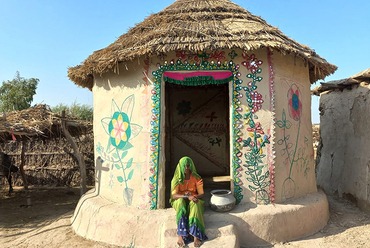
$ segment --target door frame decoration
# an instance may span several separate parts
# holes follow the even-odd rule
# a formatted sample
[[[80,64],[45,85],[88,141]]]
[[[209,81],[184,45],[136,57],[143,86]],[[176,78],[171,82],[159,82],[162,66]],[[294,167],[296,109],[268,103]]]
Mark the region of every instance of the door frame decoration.
[[[239,113],[240,109],[239,105],[241,104],[239,100],[242,88],[241,85],[243,81],[239,79],[240,75],[239,70],[240,66],[232,61],[225,60],[221,62],[218,55],[223,55],[224,52],[216,52],[209,54],[205,52],[196,54],[197,60],[188,62],[187,60],[181,61],[181,55],[177,61],[173,59],[169,62],[165,60],[163,65],[160,65],[158,70],[152,72],[154,79],[151,99],[152,99],[151,134],[150,148],[151,152],[151,165],[150,169],[151,175],[149,179],[150,182],[149,187],[150,190],[148,194],[150,198],[151,210],[157,209],[158,195],[158,171],[160,147],[160,142],[161,96],[161,90],[162,78],[167,80],[173,83],[184,85],[197,85],[220,84],[228,83],[232,81],[233,90],[232,95],[232,103],[233,107],[232,116],[233,116],[231,125],[233,132],[230,138],[233,150],[232,159],[233,182],[234,190],[234,195],[238,203],[242,200],[243,196],[241,187],[242,183],[241,179],[237,176],[240,171],[242,160],[236,155],[240,153],[240,145],[238,141],[241,137],[237,134],[240,133],[237,123],[242,122],[243,116]],[[199,71],[203,72],[212,71],[228,71],[233,72],[231,76],[225,79],[218,80],[213,78],[199,76],[182,81],[169,79],[164,77],[164,73],[169,71],[190,71]],[[220,57],[224,59],[225,56]]]

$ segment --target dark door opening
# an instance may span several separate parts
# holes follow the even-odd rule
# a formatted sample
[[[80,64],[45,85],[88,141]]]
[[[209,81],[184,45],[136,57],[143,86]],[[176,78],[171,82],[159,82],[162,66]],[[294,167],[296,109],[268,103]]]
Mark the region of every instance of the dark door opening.
[[[184,156],[188,156],[192,158],[195,164],[197,171],[202,177],[204,182],[205,196],[205,204],[207,207],[210,196],[209,192],[213,189],[230,189],[230,160],[229,156],[230,152],[229,127],[229,89],[227,84],[200,86],[182,86],[165,82],[165,89],[166,108],[165,117],[165,155],[166,159],[165,170],[165,176],[166,188],[165,197],[166,207],[170,207],[168,201],[170,197],[170,186],[174,171],[180,158]]]

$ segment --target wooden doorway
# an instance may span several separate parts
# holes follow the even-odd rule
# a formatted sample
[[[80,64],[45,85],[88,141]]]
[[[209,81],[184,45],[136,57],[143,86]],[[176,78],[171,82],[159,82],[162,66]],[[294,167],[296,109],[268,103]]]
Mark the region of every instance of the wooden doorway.
[[[229,156],[230,152],[229,127],[229,91],[228,84],[197,86],[182,86],[165,82],[165,89],[166,108],[165,117],[165,152],[166,162],[165,166],[166,182],[166,207],[169,207],[167,203],[170,196],[170,185],[173,174],[180,158],[184,156],[188,156],[192,158],[195,164],[197,171],[204,179],[205,190],[206,194],[213,188],[225,188],[230,189],[230,160]],[[215,185],[215,181],[222,181],[220,182]]]

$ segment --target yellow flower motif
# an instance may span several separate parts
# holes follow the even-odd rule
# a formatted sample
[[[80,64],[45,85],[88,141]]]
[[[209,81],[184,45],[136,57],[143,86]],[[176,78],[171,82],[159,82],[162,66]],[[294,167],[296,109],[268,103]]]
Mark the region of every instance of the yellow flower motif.
[[[126,132],[129,126],[129,124],[127,121],[123,121],[122,113],[118,115],[117,119],[112,119],[112,121],[113,129],[112,129],[110,134],[112,138],[115,138],[116,144],[118,144],[122,141],[127,142],[128,138],[127,134]]]
[[[127,114],[122,112],[115,112],[109,124],[109,128],[108,128],[110,136],[111,144],[116,147],[119,148],[123,148],[126,144],[128,140],[131,136],[131,126]]]
[[[141,131],[142,127],[136,124],[131,122],[131,116],[133,111],[134,103],[134,95],[130,95],[132,96],[127,97],[122,104],[121,108],[119,108],[114,100],[112,100],[111,115],[102,119],[101,122],[104,129],[109,138],[107,148],[107,152],[111,145],[118,149],[126,150],[134,146],[130,145],[130,140],[136,137]]]

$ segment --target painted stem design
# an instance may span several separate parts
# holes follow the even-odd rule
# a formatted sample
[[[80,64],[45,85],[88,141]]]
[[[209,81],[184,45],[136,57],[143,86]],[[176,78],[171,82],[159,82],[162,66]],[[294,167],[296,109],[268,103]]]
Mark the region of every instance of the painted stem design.
[[[123,167],[123,163],[118,151],[117,147],[116,150],[116,154],[118,155],[119,161],[120,162],[123,173],[125,184],[126,188],[128,188],[126,175],[124,165]]]
[[[298,162],[294,160],[296,154],[298,142],[300,129],[301,119],[299,119],[299,124],[298,129],[296,142],[293,156],[294,157],[290,158],[290,154],[288,150],[289,149],[288,146],[285,134],[286,126],[284,126],[284,139],[285,147],[288,157],[290,165],[290,169],[288,178],[291,178],[291,173],[293,165],[294,162]]]

